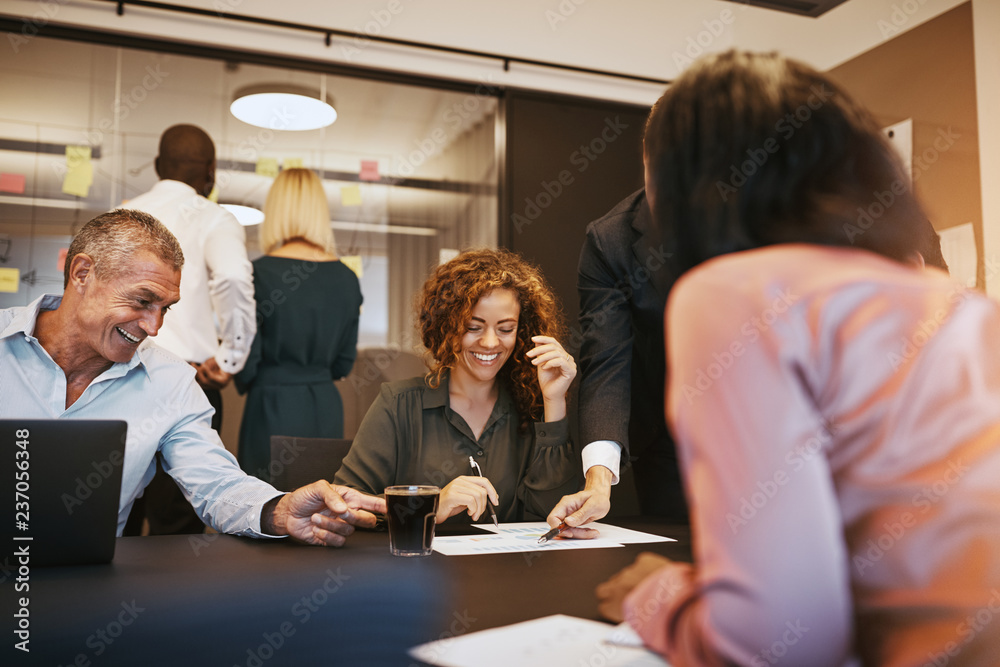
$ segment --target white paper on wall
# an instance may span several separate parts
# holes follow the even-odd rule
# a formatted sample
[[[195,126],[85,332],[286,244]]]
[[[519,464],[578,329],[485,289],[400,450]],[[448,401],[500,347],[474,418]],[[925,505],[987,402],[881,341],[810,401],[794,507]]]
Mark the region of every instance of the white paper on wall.
[[[893,125],[883,128],[883,132],[889,140],[890,144],[894,147],[901,158],[908,177],[912,183],[913,128],[913,124],[912,119],[907,119]]]

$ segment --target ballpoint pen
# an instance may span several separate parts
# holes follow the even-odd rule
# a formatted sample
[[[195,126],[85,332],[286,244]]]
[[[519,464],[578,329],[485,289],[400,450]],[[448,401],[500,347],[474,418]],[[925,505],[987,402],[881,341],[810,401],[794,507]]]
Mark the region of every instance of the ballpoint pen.
[[[557,526],[553,528],[538,538],[537,544],[543,544],[551,540],[564,530],[568,529],[570,527],[563,521]]]
[[[495,527],[499,527],[499,525],[494,504],[487,498],[487,503],[489,511]],[[473,470],[481,479],[483,476],[480,466],[470,454],[469,458],[470,464]]]

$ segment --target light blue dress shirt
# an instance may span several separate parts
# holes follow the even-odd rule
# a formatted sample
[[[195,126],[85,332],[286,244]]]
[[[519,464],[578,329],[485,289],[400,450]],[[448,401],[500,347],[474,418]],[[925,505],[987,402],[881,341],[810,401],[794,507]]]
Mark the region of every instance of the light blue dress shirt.
[[[33,334],[39,311],[57,309],[62,296],[44,295],[28,306],[0,310],[0,418],[69,419],[121,419],[128,423],[118,521],[118,535],[122,534],[131,507],[155,473],[155,452],[162,451],[164,468],[175,479],[201,519],[220,532],[266,538],[260,531],[260,509],[267,501],[282,494],[264,481],[244,474],[210,425],[213,409],[195,381],[193,367],[146,339],[128,363],[116,363],[93,380],[76,402],[66,409],[66,376]]]

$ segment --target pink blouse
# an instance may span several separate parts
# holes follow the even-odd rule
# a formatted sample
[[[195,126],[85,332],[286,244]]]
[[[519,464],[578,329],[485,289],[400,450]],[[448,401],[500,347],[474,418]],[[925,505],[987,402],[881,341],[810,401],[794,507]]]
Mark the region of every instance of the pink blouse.
[[[626,617],[647,643],[675,665],[1000,665],[1000,308],[990,299],[957,286],[938,270],[917,270],[861,250],[805,245],[780,245],[716,258],[685,275],[672,290],[667,310],[668,419],[676,435],[691,509],[695,566],[674,563],[649,577],[626,598]]]

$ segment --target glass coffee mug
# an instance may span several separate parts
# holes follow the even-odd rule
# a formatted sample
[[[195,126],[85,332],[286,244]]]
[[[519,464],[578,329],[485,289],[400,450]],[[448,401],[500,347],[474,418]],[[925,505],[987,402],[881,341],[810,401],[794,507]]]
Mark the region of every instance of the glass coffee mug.
[[[435,527],[435,519],[438,506],[440,491],[439,487],[426,485],[400,485],[387,487],[385,493],[390,544],[390,552],[396,556],[425,556],[431,553]]]

